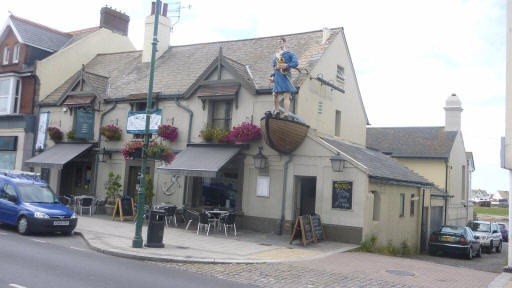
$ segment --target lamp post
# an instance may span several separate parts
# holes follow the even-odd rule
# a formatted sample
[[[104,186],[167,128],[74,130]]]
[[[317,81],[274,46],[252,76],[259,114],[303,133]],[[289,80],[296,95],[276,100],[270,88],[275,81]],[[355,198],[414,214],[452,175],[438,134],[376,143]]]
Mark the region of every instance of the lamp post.
[[[147,164],[147,156],[146,152],[148,148],[149,140],[149,131],[152,102],[155,57],[158,39],[157,38],[158,28],[161,0],[156,0],[156,9],[153,34],[152,49],[150,66],[149,83],[147,98],[146,113],[146,119],[144,137],[144,145],[142,151],[142,161],[140,183],[138,193],[136,224],[135,234],[132,243],[132,248],[142,248],[143,244],[143,240],[141,235],[142,229],[145,192],[145,179]]]
[[[345,160],[338,152],[337,154],[330,158],[332,169],[335,172],[342,172],[345,164]]]
[[[253,159],[255,168],[260,169],[262,169],[266,168],[267,163],[267,159],[262,153],[262,151],[263,147],[261,146],[258,147],[259,151],[255,156],[254,154]]]

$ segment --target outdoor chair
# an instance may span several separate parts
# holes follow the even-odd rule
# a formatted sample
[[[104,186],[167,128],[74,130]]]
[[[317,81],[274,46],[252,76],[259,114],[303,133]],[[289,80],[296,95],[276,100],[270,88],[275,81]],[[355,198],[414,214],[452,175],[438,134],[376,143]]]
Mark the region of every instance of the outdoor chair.
[[[90,197],[84,197],[79,199],[79,206],[80,214],[81,216],[84,209],[88,209],[89,211],[89,216],[91,216],[94,203],[94,198]]]
[[[177,207],[175,206],[166,206],[162,209],[166,211],[165,220],[168,228],[169,226],[169,221],[172,219],[174,222],[175,227],[177,227],[176,214]]]
[[[200,229],[203,228],[205,229],[207,233],[206,232],[207,237],[209,235],[210,225],[210,219],[209,214],[205,212],[201,212],[199,215],[199,219],[197,231],[197,234],[199,234]]]
[[[186,224],[186,228],[185,228],[187,231],[190,225],[193,221],[199,221],[199,213],[195,211],[185,208],[183,208],[183,212],[182,213],[183,219]]]
[[[236,218],[236,214],[232,213],[229,213],[229,214],[225,216],[223,223],[225,235],[227,238],[227,228],[231,227],[233,228],[235,237],[236,237],[236,226],[235,222]]]

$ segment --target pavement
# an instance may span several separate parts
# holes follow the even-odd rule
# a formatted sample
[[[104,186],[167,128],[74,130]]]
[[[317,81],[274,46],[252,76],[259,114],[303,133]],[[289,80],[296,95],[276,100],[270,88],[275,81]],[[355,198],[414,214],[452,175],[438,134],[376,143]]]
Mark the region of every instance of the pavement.
[[[172,225],[165,228],[163,238],[164,248],[132,248],[132,242],[135,231],[135,226],[133,221],[122,222],[118,220],[113,221],[111,217],[100,215],[96,216],[79,216],[78,225],[75,231],[83,237],[91,249],[106,254],[134,259],[161,262],[212,263],[232,264],[237,263],[267,263],[299,261],[317,259],[338,253],[356,249],[358,245],[337,242],[323,241],[303,247],[301,243],[297,240],[290,244],[288,235],[281,236],[269,233],[259,233],[248,231],[238,230],[236,238],[229,230],[227,238],[224,233],[210,230],[209,237],[204,233],[196,234],[197,227],[190,227],[188,231],[182,228],[176,228]],[[142,231],[142,238],[146,239],[148,226],[144,225]]]

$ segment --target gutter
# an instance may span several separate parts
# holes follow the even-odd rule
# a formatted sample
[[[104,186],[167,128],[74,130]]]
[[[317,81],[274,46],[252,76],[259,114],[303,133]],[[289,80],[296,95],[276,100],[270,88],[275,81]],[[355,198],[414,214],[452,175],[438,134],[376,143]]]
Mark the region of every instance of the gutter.
[[[283,186],[282,199],[281,216],[280,220],[279,227],[278,235],[282,235],[285,218],[286,195],[287,187],[287,182],[288,166],[290,162],[291,162],[293,158],[293,154],[290,154],[288,160],[286,161],[284,165],[283,178]]]
[[[96,197],[97,187],[97,178],[98,174],[99,158],[99,152],[101,149],[101,133],[99,133],[98,140],[98,151],[96,154],[95,164],[94,183],[94,194]],[[101,114],[100,119],[100,129],[101,129],[103,122],[104,117],[110,112],[117,106],[117,102],[115,101],[114,101],[112,106],[110,107]]]

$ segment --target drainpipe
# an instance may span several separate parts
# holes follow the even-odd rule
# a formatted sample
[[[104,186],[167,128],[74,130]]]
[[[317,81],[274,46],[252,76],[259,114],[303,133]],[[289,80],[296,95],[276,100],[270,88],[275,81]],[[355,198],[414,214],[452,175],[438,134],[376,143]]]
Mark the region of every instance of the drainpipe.
[[[448,192],[447,188],[448,182],[448,162],[449,161],[445,160],[445,194],[446,192],[445,202],[444,225],[446,225],[447,215],[448,196]]]
[[[98,174],[99,158],[99,152],[101,149],[101,133],[99,133],[98,140],[98,153],[96,153],[95,169],[94,178],[94,182],[93,195],[96,196],[97,188],[97,178]],[[114,101],[112,106],[110,107],[101,114],[100,119],[100,129],[103,125],[103,120],[106,115],[110,112],[117,106],[117,102],[115,101]]]
[[[288,164],[291,162],[293,158],[293,154],[289,154],[289,159],[285,162],[284,166],[283,177],[283,186],[282,199],[281,216],[278,234],[282,236],[285,217],[286,195],[287,185]]]
[[[421,233],[423,233],[422,228],[423,230],[424,218],[424,211],[425,193],[425,188],[421,188],[420,191],[421,193],[422,191],[422,195],[421,214],[421,220],[420,229]],[[427,228],[425,232],[426,232],[426,236],[424,240],[426,242],[429,236],[429,229],[428,225],[426,228]],[[426,243],[420,243],[420,252],[422,252],[425,250],[421,250],[421,246],[422,247],[426,248],[428,242]],[[420,242],[422,238],[420,234]]]

